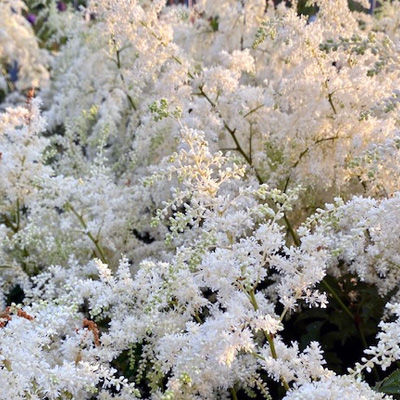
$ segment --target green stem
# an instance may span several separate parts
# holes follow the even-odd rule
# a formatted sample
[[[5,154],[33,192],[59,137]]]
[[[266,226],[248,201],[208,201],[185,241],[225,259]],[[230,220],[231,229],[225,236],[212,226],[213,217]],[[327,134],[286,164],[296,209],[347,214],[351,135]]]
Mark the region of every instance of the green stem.
[[[325,287],[329,293],[333,296],[336,301],[340,306],[345,313],[349,316],[354,323],[359,334],[364,349],[367,349],[368,347],[364,332],[359,322],[358,322],[353,314],[349,309],[342,301],[335,291],[328,283],[324,278],[321,282]],[[378,372],[375,366],[374,366],[372,370],[376,381],[379,381],[380,379]]]
[[[333,141],[340,138],[336,135],[331,137],[319,139],[314,142],[310,147],[308,147],[300,153],[298,158],[296,162],[290,167],[290,170],[292,170],[297,167],[297,166],[301,161],[301,160],[309,151],[311,147],[317,145],[326,141]],[[291,172],[289,172],[289,174],[286,180],[283,191],[285,193],[287,191],[291,176]]]
[[[278,358],[276,350],[274,343],[274,339],[273,334],[271,334],[263,330],[265,336],[269,344],[272,356],[276,361]],[[257,311],[259,307],[257,301],[255,297],[254,289],[251,289],[248,294],[249,294],[250,299],[251,303],[252,304],[255,311]],[[280,379],[284,388],[287,392],[290,389],[288,384],[286,380],[282,375]]]
[[[232,394],[232,399],[234,400],[238,400],[238,399],[235,388],[233,386],[230,390],[231,396]]]
[[[264,330],[264,333],[268,341],[271,352],[272,357],[276,360],[278,359],[277,352],[276,354],[276,349],[274,343],[274,338],[272,334],[267,334]],[[283,387],[284,387],[287,392],[290,388],[286,380],[283,376],[280,377]]]
[[[203,324],[203,322],[200,317],[197,311],[195,311],[195,315],[194,315],[196,320],[199,324]]]
[[[296,246],[299,247],[301,244],[300,238],[299,237],[295,231],[285,213],[284,214],[284,220],[286,224],[290,234]]]
[[[15,233],[19,232],[20,228],[20,203],[18,198],[17,197],[16,205],[15,222],[12,221],[5,213],[0,215],[1,218],[0,223],[3,223]]]
[[[199,86],[200,95],[202,95],[209,103],[212,107],[212,108],[216,109],[216,105],[209,97],[204,91],[203,88],[203,86]]]
[[[20,228],[20,207],[19,198],[17,198],[16,207],[17,208],[16,215],[16,228],[18,232]]]
[[[245,118],[249,116],[260,109],[260,108],[264,107],[264,104],[262,104],[260,105],[255,108],[251,110],[242,117]]]
[[[285,316],[289,310],[288,306],[287,308],[286,306],[285,308],[281,314],[280,319],[281,323],[285,317]]]
[[[355,324],[363,345],[364,349],[367,349],[368,347],[364,332],[359,321],[354,320]],[[374,365],[372,369],[372,372],[376,381],[377,382],[381,380],[377,369],[375,365]]]
[[[216,105],[203,90],[203,86],[199,86],[199,89],[200,93],[197,93],[200,95],[204,97],[222,120],[224,125],[224,128],[228,131],[232,138],[236,146],[235,150],[239,152],[245,160],[248,165],[253,168],[254,172],[259,183],[262,184],[264,183],[261,177],[255,168],[253,167],[251,158],[248,156],[241,146],[236,136],[236,129],[234,129],[230,128],[226,121],[223,119],[221,114],[217,109]]]
[[[286,193],[289,185],[290,179],[290,172],[287,178],[284,186],[283,193]]]
[[[140,21],[140,24],[148,30],[152,36],[158,40],[162,46],[166,48],[167,46],[167,44],[163,41],[161,37],[157,36],[155,32],[151,29],[149,27],[146,22],[142,21]],[[175,61],[180,65],[183,65],[183,63],[179,58],[174,55],[171,55],[171,58]],[[187,71],[188,76],[192,79],[194,79],[194,75],[189,71]]]
[[[264,357],[260,355],[255,352],[251,352],[253,351],[249,352],[249,354],[253,355],[255,357],[260,359],[264,361],[266,361],[265,357]]]
[[[253,132],[252,125],[250,122],[250,127],[249,144],[249,153],[250,165],[252,165],[252,146]]]
[[[347,306],[345,305],[335,291],[324,278],[322,281],[321,281],[323,285],[327,290],[333,297],[345,313],[354,321],[354,316]]]
[[[270,347],[271,353],[274,359],[277,359],[277,355],[274,343],[273,336],[271,334],[267,334],[265,335],[268,341]]]
[[[362,343],[365,349],[369,347],[368,346],[363,330],[361,328],[360,324],[356,324],[357,329],[359,333]]]
[[[2,219],[3,219],[0,223],[3,223],[14,232],[14,234],[18,233],[20,230],[21,223],[20,218],[21,220],[20,213],[20,204],[19,199],[17,199],[16,206],[15,223],[5,214],[1,215]],[[24,247],[22,248],[21,246],[21,250],[23,258],[28,258],[29,254],[28,250]],[[26,272],[28,272],[28,268],[26,263],[22,258],[21,263],[22,269]],[[11,266],[4,265],[0,265],[0,268],[6,268],[10,267],[11,269]],[[36,268],[35,271],[37,270]]]
[[[324,82],[324,85],[328,95],[328,101],[331,107],[334,114],[336,115],[337,113],[336,109],[334,105],[332,95],[333,97],[333,92],[330,92],[328,83],[328,79],[327,78]],[[320,61],[315,51],[316,50],[312,50],[312,54],[313,54],[316,60],[319,67],[320,71],[322,75],[325,75],[325,72],[323,66]]]
[[[137,111],[137,107],[135,105],[133,100],[131,96],[127,93],[126,95],[129,103],[132,109],[136,111]]]
[[[100,259],[104,264],[109,264],[102,248],[100,245],[98,238],[95,238],[92,233],[88,230],[87,225],[84,219],[74,208],[71,203],[67,202],[65,205],[66,209],[71,211],[77,218],[81,224],[84,229],[86,234],[91,241],[92,241],[96,248]]]
[[[259,307],[258,308],[258,304],[256,300],[254,290],[252,289],[249,293],[251,304],[252,304],[255,311],[257,311]]]
[[[17,228],[6,214],[3,214],[2,216],[4,224],[9,228],[15,233],[19,232],[18,231],[18,228]]]
[[[122,50],[118,50],[116,51],[117,59],[117,65],[120,72],[120,76],[123,83],[125,83],[125,79],[123,74],[122,73],[121,68],[120,55],[120,51]],[[129,94],[130,93],[126,93],[127,98],[130,105],[133,110],[137,111],[137,108],[132,98]]]
[[[248,164],[252,167],[254,171],[258,181],[260,184],[264,183],[261,177],[258,173],[256,169],[252,166],[251,156],[249,157],[243,150],[240,144],[235,135],[236,130],[232,130],[225,121],[220,113],[216,108],[216,104],[212,101],[204,91],[202,86],[199,86],[200,94],[207,100],[223,121],[225,127],[228,131],[232,137],[236,145],[236,149],[244,158]],[[167,44],[158,36],[152,31],[144,21],[140,21],[141,25],[147,29],[148,29],[151,35],[158,40],[163,47],[167,47]],[[249,111],[244,117],[245,118],[264,106],[265,105],[259,105],[254,109]],[[180,65],[183,65],[182,61],[174,55],[170,57]],[[194,75],[189,71],[187,71],[188,76],[192,79],[195,79]]]
[[[331,107],[335,115],[336,114],[337,114],[336,108],[335,108],[332,97],[333,93],[328,93],[328,100]]]

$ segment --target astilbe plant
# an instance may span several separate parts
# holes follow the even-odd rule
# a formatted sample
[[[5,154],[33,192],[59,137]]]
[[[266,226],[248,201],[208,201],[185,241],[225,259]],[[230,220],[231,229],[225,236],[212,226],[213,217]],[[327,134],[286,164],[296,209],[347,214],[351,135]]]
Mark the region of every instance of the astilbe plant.
[[[350,10],[345,0],[307,2],[317,14],[310,17],[298,14],[297,1],[291,6],[258,0],[199,0],[194,7],[165,7],[165,1],[93,1],[61,7],[53,0],[40,2],[6,1],[0,5],[6,16],[0,27],[8,36],[12,26],[20,26],[7,46],[0,47],[5,104],[20,103],[0,114],[0,383],[2,398],[13,399],[240,399],[389,399],[399,391],[396,364],[399,360],[399,109],[399,52],[398,1],[385,2],[370,15]],[[30,36],[28,50],[12,54],[22,34]],[[26,20],[31,6],[41,22],[34,31]],[[357,343],[350,357],[339,360],[348,344]],[[22,100],[31,86],[38,86],[37,98],[31,89],[24,105]],[[18,74],[12,77],[9,72],[15,60]],[[370,2],[359,1],[359,9],[368,8]]]

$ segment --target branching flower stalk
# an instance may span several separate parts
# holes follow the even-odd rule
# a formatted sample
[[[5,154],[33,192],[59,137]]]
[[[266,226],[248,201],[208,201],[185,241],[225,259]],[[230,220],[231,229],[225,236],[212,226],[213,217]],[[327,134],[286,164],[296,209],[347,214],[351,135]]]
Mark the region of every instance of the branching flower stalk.
[[[217,114],[223,121],[224,128],[228,131],[236,146],[235,150],[239,152],[245,160],[253,169],[259,183],[261,184],[264,182],[255,167],[252,165],[251,154],[248,156],[241,146],[236,136],[236,129],[230,128],[226,121],[222,116],[216,105],[205,92],[203,86],[198,86],[199,93],[192,93],[195,95],[199,95],[205,98]],[[156,38],[160,43],[163,47],[167,47],[167,44],[151,30],[145,22],[141,21],[142,26],[149,30],[152,36]],[[261,104],[256,107],[245,114],[242,118],[246,118],[257,111],[265,105]],[[174,55],[170,57],[172,57],[179,65],[182,65],[182,61]],[[187,71],[188,76],[192,79],[196,77],[189,71]]]
[[[240,153],[250,167],[252,167],[257,179],[260,184],[264,183],[261,177],[257,171],[252,164],[251,156],[247,155],[241,146],[236,136],[236,129],[232,129],[223,118],[216,105],[209,97],[204,91],[203,86],[198,86],[199,93],[194,93],[194,95],[198,95],[204,97],[211,106],[212,108],[222,120],[225,128],[228,131],[236,146],[237,147],[233,149]],[[259,106],[255,109],[251,111],[254,112],[258,110],[262,106]],[[244,118],[251,114],[248,112]]]

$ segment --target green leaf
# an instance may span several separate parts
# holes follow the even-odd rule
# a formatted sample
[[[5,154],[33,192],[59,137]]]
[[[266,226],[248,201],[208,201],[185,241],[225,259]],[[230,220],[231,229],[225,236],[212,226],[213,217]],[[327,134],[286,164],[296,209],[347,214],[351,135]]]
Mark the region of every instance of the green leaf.
[[[400,394],[400,369],[398,369],[385,379],[378,388],[378,391],[381,392],[388,394]]]

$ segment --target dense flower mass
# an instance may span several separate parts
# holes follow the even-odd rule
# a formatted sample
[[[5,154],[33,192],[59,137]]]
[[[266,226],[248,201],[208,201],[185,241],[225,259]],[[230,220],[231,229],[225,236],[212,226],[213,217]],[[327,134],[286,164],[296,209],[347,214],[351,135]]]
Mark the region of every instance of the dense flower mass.
[[[247,0],[198,0],[187,6],[159,0],[90,0],[84,1],[2,0],[0,10],[0,399],[71,400],[120,400],[331,399],[397,399],[400,388],[400,200],[400,1],[337,0],[285,1]]]

